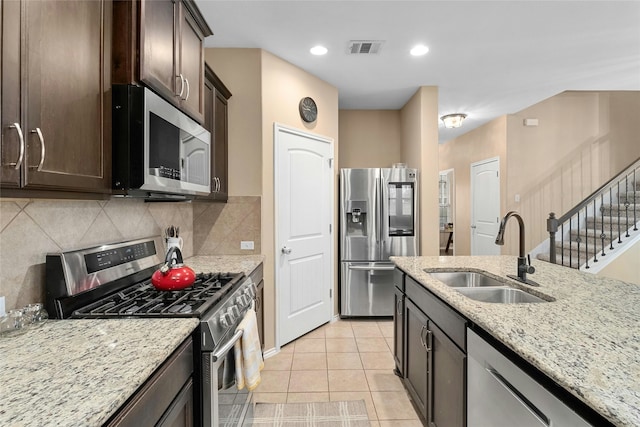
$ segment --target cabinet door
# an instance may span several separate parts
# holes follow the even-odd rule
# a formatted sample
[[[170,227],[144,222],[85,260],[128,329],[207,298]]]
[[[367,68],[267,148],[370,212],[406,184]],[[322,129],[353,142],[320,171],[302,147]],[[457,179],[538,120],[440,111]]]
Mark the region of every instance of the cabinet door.
[[[404,371],[405,385],[415,405],[418,409],[423,419],[426,418],[428,390],[427,383],[428,373],[428,369],[426,345],[426,334],[428,326],[428,319],[409,299],[405,299],[405,320],[406,324],[405,347],[405,362]]]
[[[62,1],[23,1],[24,18],[22,70],[23,80],[22,93],[26,100],[23,131],[27,147],[25,153],[25,186],[38,188],[55,187],[80,190],[109,191],[110,185],[111,122],[110,61],[112,2],[107,0],[97,1],[66,0]]]
[[[216,199],[226,201],[228,197],[228,131],[227,127],[228,119],[228,110],[227,101],[220,91],[216,90],[214,101],[214,127],[213,138],[214,142],[213,151],[215,152],[214,157],[213,169],[212,174],[216,176],[219,182],[219,187],[216,193]]]
[[[394,304],[395,308],[394,315],[394,356],[397,372],[402,375],[404,371],[404,354],[403,350],[404,346],[404,337],[403,333],[404,323],[404,313],[405,297],[403,292],[399,289],[394,287]]]
[[[164,98],[178,103],[177,95],[186,93],[186,85],[181,77],[176,64],[177,32],[177,9],[180,5],[174,0],[145,0],[140,2],[140,80],[159,92]]]
[[[193,405],[194,401],[193,394],[193,380],[189,379],[188,381],[162,417],[155,426],[158,427],[192,427],[194,424],[194,418]]]
[[[204,74],[204,53],[203,44],[204,36],[191,14],[185,7],[181,5],[179,13],[179,22],[178,29],[180,33],[179,38],[178,59],[178,68],[185,81],[185,89],[181,99],[181,105],[183,110],[197,121],[202,123],[204,119],[204,101],[203,96]]]
[[[3,187],[19,187],[21,183],[21,167],[24,162],[24,138],[19,137],[23,132],[21,121],[20,88],[20,3],[14,0],[0,3],[1,29],[1,37],[0,44],[2,55],[0,77],[2,75],[0,92],[1,102],[0,112],[2,129],[0,150],[1,154],[1,168],[0,181]]]
[[[429,381],[427,417],[429,427],[465,427],[465,388],[466,366],[466,355],[445,335],[443,331],[430,321],[427,342],[429,350]]]

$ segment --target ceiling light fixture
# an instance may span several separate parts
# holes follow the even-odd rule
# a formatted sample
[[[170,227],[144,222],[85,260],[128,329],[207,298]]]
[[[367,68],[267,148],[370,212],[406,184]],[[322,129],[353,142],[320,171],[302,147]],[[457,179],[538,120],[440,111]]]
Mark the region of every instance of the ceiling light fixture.
[[[317,56],[324,55],[328,52],[328,49],[323,46],[317,45],[319,46],[315,46],[310,49],[310,53]]]
[[[420,56],[424,55],[428,53],[429,49],[427,46],[423,45],[416,45],[410,50],[410,54],[414,56]]]
[[[461,127],[463,121],[468,115],[461,113],[454,113],[452,114],[445,115],[440,118],[444,124],[445,128],[456,128]]]

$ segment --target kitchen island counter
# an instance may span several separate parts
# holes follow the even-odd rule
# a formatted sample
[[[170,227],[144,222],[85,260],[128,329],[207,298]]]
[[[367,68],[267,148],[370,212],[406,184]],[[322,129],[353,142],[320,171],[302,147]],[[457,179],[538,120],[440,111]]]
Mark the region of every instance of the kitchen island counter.
[[[2,385],[0,396],[0,426],[101,426],[117,411],[193,331],[198,325],[198,319],[138,319],[128,318],[116,320],[51,320],[39,329],[29,330],[21,336],[0,339],[0,381]]]
[[[640,311],[640,286],[606,278],[535,260],[536,273],[528,276],[541,286],[533,287],[510,280],[513,286],[553,301],[533,304],[506,304],[484,303],[466,297],[431,276],[426,271],[480,271],[503,278],[516,272],[516,256],[477,256],[471,257],[456,256],[452,257],[391,257],[398,267],[465,317],[516,353],[545,375],[617,426],[640,426]]]

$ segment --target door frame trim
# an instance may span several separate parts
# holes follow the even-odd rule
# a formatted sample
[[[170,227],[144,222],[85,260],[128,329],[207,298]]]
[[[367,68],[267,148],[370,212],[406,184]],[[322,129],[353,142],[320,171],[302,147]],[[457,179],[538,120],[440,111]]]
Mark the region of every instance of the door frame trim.
[[[336,229],[335,224],[335,200],[336,196],[335,191],[335,150],[334,139],[332,138],[284,125],[274,121],[273,128],[273,155],[274,169],[273,178],[274,200],[274,273],[275,280],[274,287],[274,307],[275,311],[274,315],[275,325],[275,348],[278,353],[281,347],[280,318],[279,306],[280,292],[278,285],[280,270],[278,266],[277,258],[279,253],[280,244],[279,239],[279,220],[278,201],[280,196],[277,181],[277,171],[279,170],[278,157],[280,142],[278,137],[280,132],[287,133],[312,139],[329,144],[331,155],[331,167],[330,204],[329,208],[330,214],[330,224],[331,228],[330,239],[331,243],[329,248],[330,278],[330,284],[331,294],[329,302],[330,312],[328,318],[330,323],[335,315],[334,310],[336,294],[335,267],[336,260],[335,259]]]
[[[470,226],[473,225],[474,211],[473,197],[474,191],[474,181],[473,169],[474,167],[493,162],[493,161],[497,161],[499,177],[498,196],[498,212],[500,212],[501,204],[501,185],[500,164],[500,156],[496,156],[494,157],[488,158],[480,161],[474,162],[470,164],[470,193],[471,197],[470,204]],[[473,230],[474,229],[470,228],[470,255],[474,256],[474,243]],[[503,250],[500,246],[500,252]]]

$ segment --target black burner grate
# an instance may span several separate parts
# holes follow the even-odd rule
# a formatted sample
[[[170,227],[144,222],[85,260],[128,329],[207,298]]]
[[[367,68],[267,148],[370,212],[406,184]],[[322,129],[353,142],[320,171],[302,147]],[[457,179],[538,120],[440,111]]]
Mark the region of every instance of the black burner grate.
[[[182,290],[168,291],[157,290],[148,280],[135,284],[125,289],[105,297],[74,312],[74,317],[90,318],[119,317],[199,317],[223,297],[242,277],[241,273],[202,273],[197,275],[195,283],[191,286]]]

